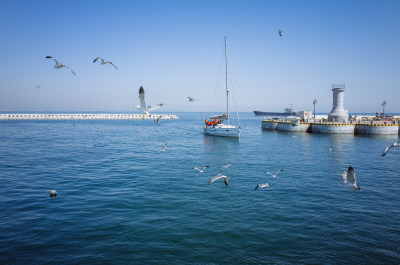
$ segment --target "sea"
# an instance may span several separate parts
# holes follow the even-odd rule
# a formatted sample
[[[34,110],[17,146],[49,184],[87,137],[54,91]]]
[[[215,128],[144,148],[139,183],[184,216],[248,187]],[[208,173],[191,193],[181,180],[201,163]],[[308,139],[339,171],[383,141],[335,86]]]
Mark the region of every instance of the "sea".
[[[0,121],[0,264],[400,264],[400,149],[392,148],[385,157],[380,156],[387,146],[398,140],[398,136],[369,136],[296,133],[261,130],[262,117],[249,112],[239,114],[242,131],[240,139],[204,136],[202,126],[210,113],[169,113],[179,115],[179,120],[161,120],[159,124],[151,120],[14,120]],[[354,167],[359,191],[344,184],[340,174],[350,166]],[[221,168],[230,163],[221,173],[231,178],[227,187],[221,179],[209,184],[210,179],[219,173]],[[268,183],[271,187],[254,189],[260,183]],[[283,169],[275,178],[264,172],[274,172]],[[209,166],[202,173],[191,168]],[[49,197],[49,190],[57,190],[57,197]],[[166,144],[165,151],[158,151]]]

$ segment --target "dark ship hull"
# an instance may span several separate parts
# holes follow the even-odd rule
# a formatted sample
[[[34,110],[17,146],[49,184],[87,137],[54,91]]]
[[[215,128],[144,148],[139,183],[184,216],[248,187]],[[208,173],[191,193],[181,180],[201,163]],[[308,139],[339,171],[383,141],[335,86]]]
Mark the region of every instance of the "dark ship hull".
[[[268,112],[258,111],[254,111],[254,114],[258,116],[296,116],[296,112]]]

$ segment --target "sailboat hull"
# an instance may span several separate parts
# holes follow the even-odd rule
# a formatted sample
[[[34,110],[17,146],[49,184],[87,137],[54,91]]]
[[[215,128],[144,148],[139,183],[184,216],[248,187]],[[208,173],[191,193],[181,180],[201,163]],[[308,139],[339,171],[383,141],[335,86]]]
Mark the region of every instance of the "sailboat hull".
[[[215,136],[228,137],[234,137],[239,138],[240,136],[240,131],[238,127],[232,125],[228,125],[220,124],[221,125],[214,126],[210,126],[204,125],[204,134],[207,135]]]

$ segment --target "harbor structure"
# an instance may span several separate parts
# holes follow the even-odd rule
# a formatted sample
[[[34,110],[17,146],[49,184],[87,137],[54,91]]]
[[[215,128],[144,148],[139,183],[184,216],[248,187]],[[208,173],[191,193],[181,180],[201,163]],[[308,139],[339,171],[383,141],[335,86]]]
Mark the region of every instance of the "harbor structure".
[[[179,117],[175,115],[163,114],[151,114],[147,115],[137,114],[117,114],[97,113],[89,114],[91,113],[69,114],[61,114],[63,113],[55,114],[50,114],[42,113],[44,114],[26,113],[17,114],[13,113],[8,114],[0,114],[0,120],[131,120],[150,119],[154,120],[161,119],[179,119]]]
[[[295,132],[302,132],[328,134],[348,134],[371,135],[400,135],[400,128],[399,123],[400,117],[390,116],[383,113],[379,116],[377,112],[375,116],[362,116],[361,118],[352,115],[348,115],[348,111],[343,108],[343,104],[345,85],[335,85],[332,85],[333,99],[333,104],[331,112],[326,116],[317,118],[313,117],[311,111],[300,111],[295,114],[300,120],[294,122],[287,119],[291,117],[265,117],[262,122],[262,128],[266,130],[271,130]]]

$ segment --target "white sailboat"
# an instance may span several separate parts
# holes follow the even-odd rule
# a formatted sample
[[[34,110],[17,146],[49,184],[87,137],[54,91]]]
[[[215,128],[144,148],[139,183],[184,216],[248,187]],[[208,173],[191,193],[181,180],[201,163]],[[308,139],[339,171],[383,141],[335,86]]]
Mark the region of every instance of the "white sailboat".
[[[218,136],[231,137],[235,137],[240,138],[240,130],[239,117],[237,111],[237,125],[230,124],[229,105],[229,94],[230,90],[228,88],[228,73],[227,50],[227,39],[225,36],[225,66],[226,74],[225,78],[226,100],[226,113],[220,115],[216,115],[212,116],[205,120],[204,131],[204,135]]]

